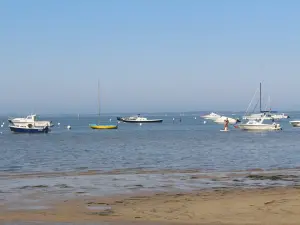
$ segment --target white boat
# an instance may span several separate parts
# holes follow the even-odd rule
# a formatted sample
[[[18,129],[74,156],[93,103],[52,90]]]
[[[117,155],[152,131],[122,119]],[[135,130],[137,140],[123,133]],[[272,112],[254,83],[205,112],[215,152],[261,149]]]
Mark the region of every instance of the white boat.
[[[289,121],[290,124],[294,127],[300,127],[300,120],[297,120],[293,121]]]
[[[249,115],[243,117],[244,120],[260,120],[263,116],[264,118],[264,120],[272,120],[272,121],[276,120],[285,119],[289,118],[289,116],[283,113],[279,114],[275,111],[271,111],[271,107],[270,106],[270,110],[266,110],[268,104],[266,104],[266,109],[264,110],[262,110],[261,105],[262,102],[261,97],[261,82],[260,84],[259,95],[259,99],[258,101],[260,105],[260,108],[258,113],[253,113]],[[269,106],[271,105],[270,100],[270,96],[269,99]]]
[[[250,120],[245,123],[242,123],[236,126],[236,128],[238,128],[242,130],[253,131],[265,131],[278,130],[282,130],[280,124],[274,122],[270,124],[264,123],[265,117],[264,117],[259,120]]]
[[[251,116],[244,116],[243,119],[249,120],[242,123],[234,127],[238,128],[242,130],[255,131],[261,131],[278,130],[282,130],[280,124],[273,122],[274,123],[264,123],[265,119],[266,120],[270,122],[270,118],[274,121],[274,120],[271,116],[271,114],[267,111],[262,111],[261,108],[261,82],[260,85],[260,100],[259,98],[260,106],[260,113],[254,114],[249,115]],[[258,91],[256,91],[246,111],[247,114],[247,112],[257,92]]]
[[[291,117],[287,115],[288,114],[282,113],[280,114],[273,114],[272,117],[274,120],[287,119]]]
[[[259,120],[264,117],[265,117],[265,120],[271,120],[275,119],[271,116],[273,115],[267,112],[263,113],[255,113],[245,116],[243,116],[243,119],[246,120]]]
[[[123,117],[117,117],[117,120],[120,121],[128,123],[159,123],[163,122],[163,119],[149,119],[145,117],[141,117],[139,113],[137,116]]]
[[[34,124],[28,123],[29,124],[22,123],[24,124],[13,125],[9,125],[10,130],[15,133],[46,133],[50,132],[50,128],[47,126],[37,126],[33,123]]]
[[[221,116],[221,117],[214,120],[214,122],[220,124],[224,124],[224,122],[227,118],[228,120],[230,125],[231,124],[235,124],[239,122],[241,122],[237,119],[231,118],[223,116]]]
[[[205,119],[209,119],[213,120],[217,119],[221,117],[222,116],[213,112],[211,112],[211,113],[206,115],[200,116]]]
[[[31,114],[24,118],[9,118],[8,121],[10,123],[13,125],[20,125],[35,124],[35,126],[42,127],[49,126],[47,127],[52,127],[53,125],[52,121],[41,121],[36,118],[39,117],[35,114]]]

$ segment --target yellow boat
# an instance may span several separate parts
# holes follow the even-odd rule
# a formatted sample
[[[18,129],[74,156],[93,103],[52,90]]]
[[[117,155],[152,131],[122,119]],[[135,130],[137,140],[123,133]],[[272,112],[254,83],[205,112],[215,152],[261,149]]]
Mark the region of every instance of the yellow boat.
[[[89,124],[89,127],[93,129],[116,129],[119,127],[116,125],[101,125],[99,124],[100,116],[100,105],[99,90],[99,79],[98,82],[98,107],[99,107],[98,111],[99,109],[98,114],[99,118],[98,120],[98,124]]]
[[[90,124],[90,126],[89,124],[90,128],[95,129],[116,129],[119,127],[116,125],[104,125]]]

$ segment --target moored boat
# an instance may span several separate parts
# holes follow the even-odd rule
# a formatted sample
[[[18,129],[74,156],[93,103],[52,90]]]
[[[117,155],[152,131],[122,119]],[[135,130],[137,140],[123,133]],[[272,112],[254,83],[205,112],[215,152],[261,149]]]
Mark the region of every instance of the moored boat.
[[[259,120],[250,120],[245,123],[242,123],[234,127],[241,129],[241,130],[254,131],[267,131],[278,130],[282,130],[280,124],[274,122],[270,124],[266,123],[263,123],[265,118],[264,117]]]
[[[270,111],[262,111],[261,108],[261,82],[260,85],[259,91],[260,95],[259,97],[260,109],[260,113],[250,115],[246,116],[246,115],[242,118],[247,121],[245,121],[234,127],[242,130],[253,131],[265,131],[278,130],[282,130],[280,124],[274,122],[272,123],[264,123],[265,120],[270,122],[270,118],[274,121],[270,116]],[[249,105],[247,111],[246,109],[246,114],[251,105],[252,102],[257,92],[258,91],[256,91]]]
[[[100,118],[100,98],[99,94],[100,90],[99,92],[100,87],[99,80],[98,81],[98,124],[89,124],[89,126],[90,128],[95,130],[104,129],[118,129],[118,126],[116,125],[107,125],[99,124]]]
[[[290,116],[284,113],[279,113],[281,114],[273,114],[272,117],[274,120],[286,119],[290,118]]]
[[[22,118],[9,118],[8,121],[10,124],[15,125],[25,125],[30,123],[34,123],[36,127],[37,126],[41,127],[46,126],[51,127],[55,125],[51,122],[53,121],[42,121],[38,120],[38,116],[35,114],[31,114],[26,117]]]
[[[289,121],[290,124],[294,127],[300,127],[300,120],[297,120],[293,121]]]
[[[89,127],[93,129],[116,129],[119,127],[116,125],[101,125],[93,124],[89,124]]]
[[[163,119],[149,119],[145,117],[141,117],[139,113],[137,116],[123,117],[117,117],[117,120],[120,121],[128,123],[159,123],[163,122]]]
[[[227,118],[228,120],[230,125],[231,124],[236,124],[240,122],[240,120],[238,119],[231,118],[223,116],[221,116],[221,117],[214,120],[215,123],[220,124],[224,124],[224,122]]]
[[[205,119],[209,119],[213,120],[217,119],[221,117],[222,116],[213,112],[210,112],[212,113],[205,115],[200,116]]]
[[[21,124],[19,125],[9,125],[10,130],[15,133],[48,133],[50,130],[48,126],[35,126],[31,124]]]

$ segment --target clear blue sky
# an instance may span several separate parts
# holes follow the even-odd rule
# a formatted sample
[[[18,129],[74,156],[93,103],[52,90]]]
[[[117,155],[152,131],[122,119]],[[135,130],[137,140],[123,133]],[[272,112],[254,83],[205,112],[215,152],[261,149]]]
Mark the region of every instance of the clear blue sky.
[[[101,84],[101,112],[144,112],[206,110],[245,110],[260,82],[263,81],[264,95],[270,95],[274,109],[300,109],[300,56],[300,1],[254,0],[249,1],[235,0],[186,0],[131,0],[44,0],[0,0],[0,75],[1,79],[0,96],[0,112],[27,112],[34,110],[39,113],[97,113],[97,79]]]

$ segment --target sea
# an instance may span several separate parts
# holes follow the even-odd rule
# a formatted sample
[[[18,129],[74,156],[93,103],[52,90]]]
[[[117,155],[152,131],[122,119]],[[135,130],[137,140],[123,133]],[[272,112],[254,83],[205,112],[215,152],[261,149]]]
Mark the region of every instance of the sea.
[[[59,198],[63,195],[72,197],[80,195],[97,196],[102,196],[141,191],[192,190],[202,188],[222,187],[236,185],[232,179],[216,179],[226,177],[227,173],[260,170],[268,171],[277,170],[297,170],[300,166],[300,128],[293,128],[288,121],[300,119],[300,112],[286,112],[291,118],[279,121],[283,130],[266,132],[252,132],[242,131],[230,125],[229,132],[221,132],[223,126],[199,117],[204,113],[177,113],[143,114],[150,119],[163,119],[163,123],[141,124],[118,123],[116,117],[125,115],[105,115],[100,117],[101,124],[118,124],[118,130],[94,130],[89,128],[89,124],[98,122],[98,117],[94,115],[64,115],[40,116],[41,120],[53,120],[54,126],[49,134],[14,134],[9,130],[6,116],[0,117],[0,124],[5,124],[0,129],[0,203],[8,207],[17,208],[30,208],[30,200],[28,196],[33,194],[38,195],[40,199],[50,198]],[[243,183],[249,186],[266,185],[272,185],[271,181],[252,182],[244,179]],[[203,176],[209,174],[213,179],[188,179],[192,176]],[[227,112],[225,116],[236,118],[241,118],[242,114]],[[33,207],[42,207],[31,201]],[[66,128],[71,125],[71,129]]]

